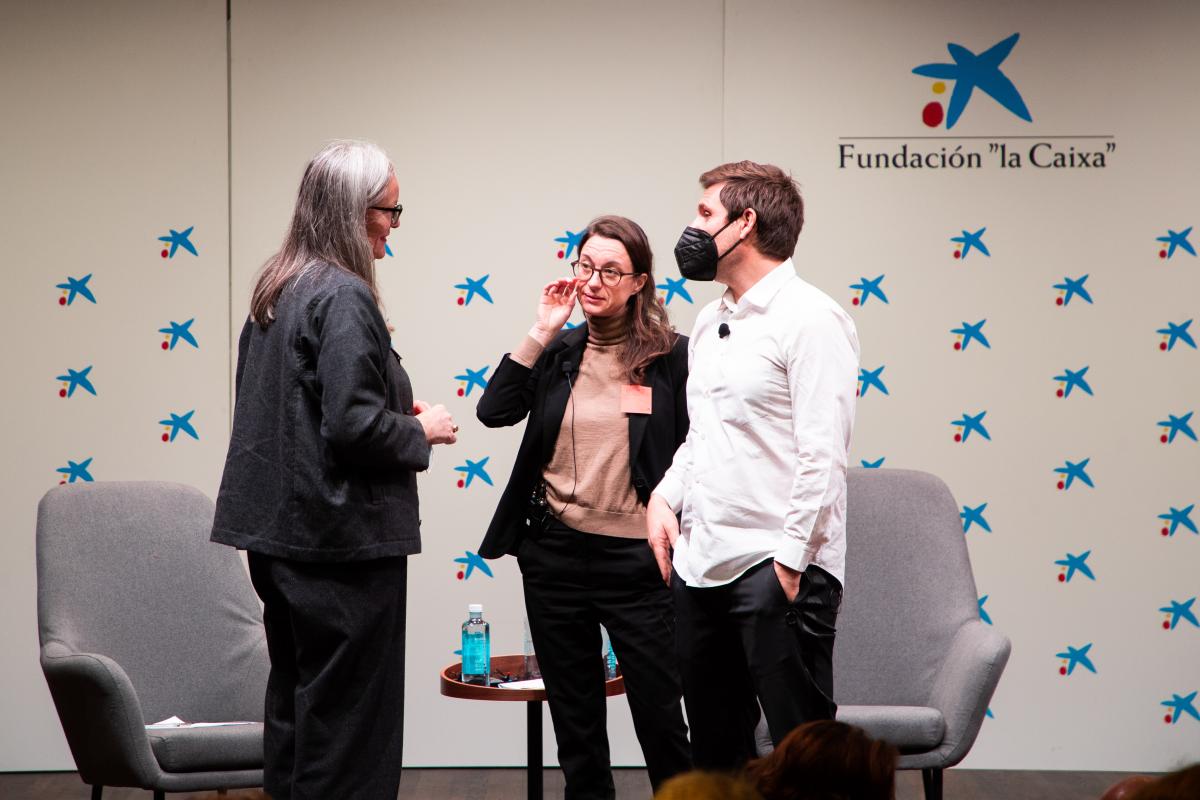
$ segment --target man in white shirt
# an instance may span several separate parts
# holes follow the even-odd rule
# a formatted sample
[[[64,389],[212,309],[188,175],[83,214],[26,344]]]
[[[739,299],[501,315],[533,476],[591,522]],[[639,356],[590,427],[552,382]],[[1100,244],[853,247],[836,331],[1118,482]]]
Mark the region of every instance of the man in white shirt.
[[[648,537],[665,580],[672,585],[676,610],[677,642],[695,766],[708,769],[737,768],[756,755],[754,735],[760,703],[775,744],[802,722],[833,718],[832,649],[844,578],[847,456],[855,412],[859,348],[853,320],[830,297],[798,277],[791,259],[803,222],[803,203],[794,180],[777,167],[746,161],[719,166],[701,176],[702,193],[696,216],[675,249],[682,276],[725,284],[726,294],[700,311],[690,341],[690,374],[686,390],[691,429],[648,506]]]

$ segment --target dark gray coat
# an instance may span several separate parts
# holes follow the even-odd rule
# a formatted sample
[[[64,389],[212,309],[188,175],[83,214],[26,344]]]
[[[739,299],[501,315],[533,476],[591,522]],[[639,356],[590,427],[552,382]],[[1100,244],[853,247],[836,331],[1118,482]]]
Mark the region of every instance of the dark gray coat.
[[[303,561],[351,561],[412,554],[420,551],[416,473],[429,467],[430,449],[422,425],[414,418],[412,386],[397,354],[391,350],[388,327],[363,280],[329,265],[284,288],[275,307],[276,319],[265,329],[247,319],[240,335],[233,430],[216,506],[212,540],[266,555]]]

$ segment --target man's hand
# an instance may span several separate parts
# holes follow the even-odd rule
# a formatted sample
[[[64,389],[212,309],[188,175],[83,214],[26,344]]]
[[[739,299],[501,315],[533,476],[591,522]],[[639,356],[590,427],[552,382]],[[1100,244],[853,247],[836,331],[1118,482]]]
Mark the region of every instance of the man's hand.
[[[647,508],[647,526],[648,542],[654,554],[664,582],[669,586],[671,579],[672,549],[679,534],[678,519],[666,501],[660,495],[652,495]]]
[[[793,569],[783,565],[776,560],[774,566],[777,577],[783,589],[785,595],[789,603],[794,602],[797,596],[799,591],[802,572]]]

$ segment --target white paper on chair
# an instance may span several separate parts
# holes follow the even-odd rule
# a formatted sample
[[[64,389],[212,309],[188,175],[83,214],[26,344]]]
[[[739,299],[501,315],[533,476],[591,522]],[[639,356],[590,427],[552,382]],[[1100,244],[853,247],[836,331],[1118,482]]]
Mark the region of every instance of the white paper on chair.
[[[198,728],[228,726],[249,725],[255,723],[242,721],[232,722],[210,722],[188,723],[176,716],[173,716],[164,720],[144,726],[148,730],[184,728]]]

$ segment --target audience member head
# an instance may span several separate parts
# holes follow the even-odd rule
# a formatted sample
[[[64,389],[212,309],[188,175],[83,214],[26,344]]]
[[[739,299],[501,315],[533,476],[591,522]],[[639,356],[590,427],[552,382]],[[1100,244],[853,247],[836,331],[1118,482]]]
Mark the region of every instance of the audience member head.
[[[748,781],[738,777],[715,772],[694,771],[677,775],[665,782],[654,796],[654,800],[764,800]]]
[[[894,800],[895,771],[899,753],[891,744],[871,738],[859,728],[835,720],[805,723],[789,733],[769,756],[751,762],[746,769],[746,775],[766,800]]]
[[[1200,762],[1170,773],[1143,785],[1129,797],[1129,800],[1195,800],[1200,797]]]

